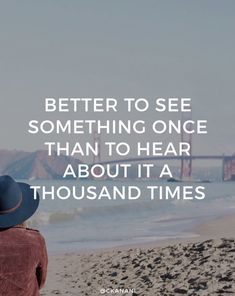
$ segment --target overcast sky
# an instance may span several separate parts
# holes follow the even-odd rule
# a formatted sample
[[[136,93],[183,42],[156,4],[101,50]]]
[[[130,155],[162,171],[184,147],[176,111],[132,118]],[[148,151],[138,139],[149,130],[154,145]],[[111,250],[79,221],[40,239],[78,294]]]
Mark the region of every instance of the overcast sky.
[[[194,154],[231,154],[235,152],[235,20],[234,16],[235,1],[202,0],[192,1],[142,0],[96,1],[60,0],[42,1],[9,0],[1,1],[0,20],[0,36],[1,40],[0,59],[0,122],[1,148],[25,150],[33,151],[42,148],[44,137],[32,137],[26,132],[29,119],[41,119],[49,117],[43,113],[44,97],[114,97],[120,99],[124,97],[144,97],[150,100],[160,97],[191,97],[193,101],[193,115],[195,119],[208,119],[209,136],[194,138]],[[63,119],[76,117],[72,114],[62,115]],[[129,118],[128,113],[122,110],[123,119]],[[85,118],[84,113],[77,113],[76,118]],[[152,119],[158,116],[153,112],[149,112]],[[135,141],[137,136],[133,135],[129,140]],[[59,115],[53,114],[50,119],[55,119]],[[89,117],[96,117],[90,113]],[[86,141],[81,137],[81,142]],[[147,134],[146,139],[151,136]]]

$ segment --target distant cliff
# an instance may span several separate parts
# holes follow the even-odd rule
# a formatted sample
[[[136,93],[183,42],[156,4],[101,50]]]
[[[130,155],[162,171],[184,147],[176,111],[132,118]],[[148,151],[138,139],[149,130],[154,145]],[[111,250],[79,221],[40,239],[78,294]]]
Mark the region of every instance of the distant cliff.
[[[64,172],[68,164],[72,164],[75,169],[81,161],[77,159],[71,157],[63,156],[58,156],[54,152],[52,156],[48,156],[47,151],[26,152],[20,151],[16,151],[0,150],[0,175],[7,174],[17,179],[61,179]]]

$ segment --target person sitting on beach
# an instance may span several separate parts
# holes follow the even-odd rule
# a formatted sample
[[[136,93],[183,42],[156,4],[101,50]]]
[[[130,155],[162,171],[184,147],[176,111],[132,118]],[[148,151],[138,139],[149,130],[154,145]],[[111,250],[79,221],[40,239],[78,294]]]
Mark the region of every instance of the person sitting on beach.
[[[37,230],[26,228],[24,222],[34,214],[38,207],[39,203],[39,195],[34,199],[33,191],[28,184],[17,182],[9,176],[1,176],[0,179],[0,296],[39,296],[39,291],[44,285],[46,278],[48,260],[45,241],[41,234]]]

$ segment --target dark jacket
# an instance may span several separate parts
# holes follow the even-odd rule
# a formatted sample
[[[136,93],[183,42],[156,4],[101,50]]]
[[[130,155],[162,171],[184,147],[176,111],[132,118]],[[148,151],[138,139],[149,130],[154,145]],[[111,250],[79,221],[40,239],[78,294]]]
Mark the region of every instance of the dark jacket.
[[[47,265],[48,261],[46,248],[44,239],[39,232],[39,231],[18,226],[0,231],[0,296],[39,296],[39,289],[44,285],[46,278]]]

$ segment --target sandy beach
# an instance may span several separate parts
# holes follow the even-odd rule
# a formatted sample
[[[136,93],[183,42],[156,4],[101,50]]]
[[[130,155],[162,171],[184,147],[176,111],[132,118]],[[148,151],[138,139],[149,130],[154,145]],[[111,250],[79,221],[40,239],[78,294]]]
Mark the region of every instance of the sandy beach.
[[[168,241],[163,245],[155,244],[132,247],[118,248],[94,252],[72,253],[51,256],[50,259],[47,284],[41,293],[42,296],[59,295],[134,295],[147,295],[151,296],[164,295],[235,295],[235,214],[234,216],[222,217],[199,226],[194,230],[200,237],[189,240],[175,241]]]

